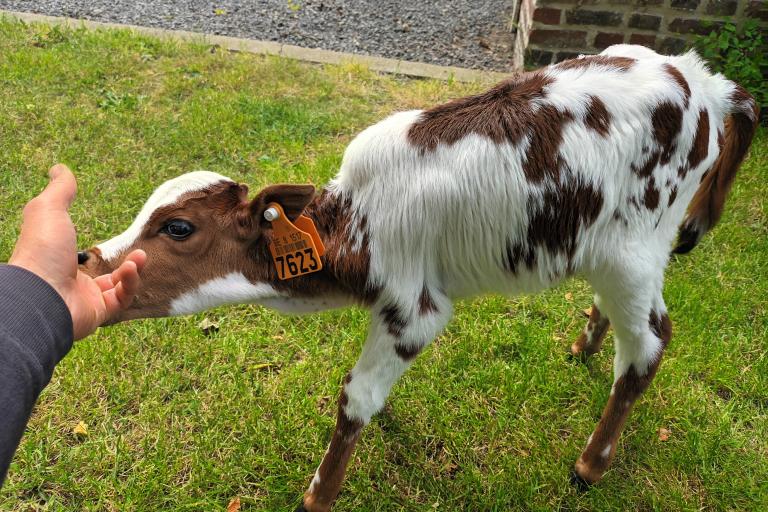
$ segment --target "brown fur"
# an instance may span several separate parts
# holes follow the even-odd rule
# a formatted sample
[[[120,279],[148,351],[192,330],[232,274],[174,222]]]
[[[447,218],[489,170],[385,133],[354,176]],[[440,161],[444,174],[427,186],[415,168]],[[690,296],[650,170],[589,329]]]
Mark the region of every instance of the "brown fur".
[[[529,211],[535,212],[531,217],[524,245],[518,244],[508,244],[505,256],[506,266],[512,273],[517,272],[520,263],[524,261],[529,269],[533,268],[538,250],[544,250],[554,254],[564,254],[569,260],[573,257],[579,232],[589,227],[596,219],[602,209],[603,199],[601,191],[588,184],[584,184],[574,178],[567,179],[555,188],[549,188],[544,192],[542,205],[531,198],[528,202]]]
[[[665,71],[677,84],[683,92],[684,98],[684,105],[686,109],[688,108],[690,99],[691,93],[690,87],[687,81],[679,70],[674,66],[668,63],[664,63],[663,67]]]
[[[398,339],[402,334],[403,329],[407,326],[407,321],[402,318],[400,311],[397,305],[393,303],[394,304],[389,304],[382,308],[381,312],[381,316],[388,329],[389,334]]]
[[[640,375],[634,366],[630,366],[627,372],[616,380],[614,390],[593,433],[590,441],[576,463],[576,471],[580,477],[589,483],[594,483],[600,480],[610,464],[615,453],[619,437],[633,405],[650,384],[654,377],[659,367],[662,355],[660,353],[658,358],[652,363],[644,374]],[[666,313],[662,314],[652,311],[649,316],[649,327],[662,343],[662,352],[669,342],[672,334],[671,323]],[[610,444],[610,450],[607,457],[602,456],[603,449]]]
[[[645,190],[643,198],[643,203],[646,208],[650,210],[655,210],[659,203],[660,191],[656,186],[654,177],[652,175],[647,181]]]
[[[627,57],[596,55],[562,61],[554,66],[558,69],[582,69],[594,66],[599,66],[611,68],[620,71],[627,71],[636,63],[636,59]]]
[[[658,165],[661,152],[657,150],[650,153],[644,163],[639,165],[631,164],[631,169],[638,177],[642,178],[646,178],[652,175],[653,171],[656,167]]]
[[[311,494],[308,490],[304,497],[303,506],[309,512],[328,512],[341,487],[349,460],[353,452],[363,427],[362,421],[349,419],[344,410],[348,400],[344,387],[350,382],[352,377],[348,374],[346,378],[340,395],[336,427],[327,452],[322,461],[318,471],[320,481]]]
[[[671,207],[675,200],[677,195],[678,190],[678,186],[674,186],[671,190],[669,195],[668,202],[668,207]]]
[[[590,96],[590,99],[585,120],[586,125],[604,137],[607,137],[609,131],[610,121],[610,115],[603,101],[595,96]]]
[[[343,295],[364,304],[373,303],[379,291],[367,284],[370,261],[367,231],[362,233],[363,242],[358,252],[351,249],[352,219],[350,203],[326,191],[316,197],[312,185],[277,185],[265,188],[251,202],[247,201],[247,186],[223,182],[201,190],[184,194],[173,204],[158,208],[153,214],[136,243],[125,252],[141,247],[147,253],[148,261],[143,271],[144,282],[153,284],[151,288],[145,285],[121,320],[139,317],[167,316],[171,301],[197,285],[232,272],[242,272],[251,282],[269,282],[276,288],[296,296]],[[263,211],[271,201],[279,203],[290,218],[295,218],[303,211],[313,219],[326,247],[322,271],[283,281],[279,280],[268,246],[271,236],[271,225],[263,219]],[[183,218],[196,226],[197,232],[184,241],[174,241],[158,232],[171,218]],[[115,262],[105,262],[95,248],[89,251],[91,256],[82,269],[91,275],[110,273]],[[166,270],[179,267],[173,261],[187,254],[194,254],[196,258],[184,258],[185,266],[174,273]]]
[[[725,202],[737,171],[746,155],[757,127],[758,117],[758,107],[751,95],[740,86],[736,86],[730,98],[734,107],[730,119],[726,121],[724,142],[719,156],[702,181],[688,208],[688,215],[680,231],[678,243],[673,252],[686,253],[695,247],[703,235],[715,226],[721,217]],[[694,152],[694,159],[699,157],[699,153]],[[709,126],[707,121],[707,131],[709,131]]]
[[[428,288],[425,283],[423,287],[419,297],[419,314],[423,316],[426,315],[437,312],[437,307],[434,302],[429,292]]]
[[[703,108],[700,112],[695,135],[692,146],[687,158],[689,168],[695,168],[708,156],[708,150],[710,130],[709,116],[707,110]]]
[[[676,139],[681,130],[683,113],[680,107],[670,102],[661,102],[654,110],[652,114],[653,135],[661,148],[661,153],[659,161],[662,165],[668,164],[672,157],[676,149]]]
[[[591,337],[588,337],[586,332],[582,332],[577,340],[572,344],[571,351],[574,356],[583,355],[587,357],[593,355],[601,350],[602,344],[610,324],[607,318],[603,316],[597,306],[593,304],[591,310],[587,326],[587,330],[591,332]]]
[[[486,137],[497,143],[508,141],[514,144],[520,141],[526,132],[527,122],[533,115],[530,105],[531,101],[544,97],[546,87],[553,81],[539,73],[525,73],[502,82],[485,93],[455,100],[425,111],[417,122],[412,125],[408,132],[408,139],[411,144],[426,151],[434,151],[438,144],[451,145],[471,133]]]

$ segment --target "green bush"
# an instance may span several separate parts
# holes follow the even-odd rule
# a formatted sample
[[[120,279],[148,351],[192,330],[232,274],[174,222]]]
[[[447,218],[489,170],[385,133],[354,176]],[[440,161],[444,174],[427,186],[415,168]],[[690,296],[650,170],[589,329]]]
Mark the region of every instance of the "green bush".
[[[766,57],[768,42],[764,37],[763,30],[755,20],[747,20],[741,29],[737,29],[736,25],[730,22],[720,29],[711,31],[709,35],[698,38],[693,46],[704,59],[708,61],[714,71],[720,72],[730,79],[738,83],[750,91],[761,106],[768,106],[768,82],[763,75],[768,69],[768,61]]]

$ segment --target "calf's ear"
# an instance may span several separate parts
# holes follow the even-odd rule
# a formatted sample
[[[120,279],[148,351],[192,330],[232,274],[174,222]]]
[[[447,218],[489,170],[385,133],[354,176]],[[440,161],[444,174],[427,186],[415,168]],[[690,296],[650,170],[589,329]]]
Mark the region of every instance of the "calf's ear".
[[[260,224],[268,222],[263,217],[264,211],[270,203],[278,203],[283,209],[288,218],[292,221],[296,219],[313,199],[315,195],[315,187],[311,185],[278,184],[269,186],[260,191],[251,203],[250,209],[253,216]]]

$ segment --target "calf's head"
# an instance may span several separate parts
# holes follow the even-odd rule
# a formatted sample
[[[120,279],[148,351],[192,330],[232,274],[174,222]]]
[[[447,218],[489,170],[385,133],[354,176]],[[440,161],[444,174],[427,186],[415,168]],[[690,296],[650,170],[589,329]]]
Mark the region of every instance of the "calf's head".
[[[128,229],[121,234],[78,255],[81,270],[92,276],[108,273],[117,268],[127,254],[136,249],[144,250],[148,257],[142,276],[142,286],[133,304],[117,321],[139,318],[167,316],[192,313],[221,304],[267,298],[275,293],[270,283],[275,279],[271,260],[258,257],[267,245],[271,231],[270,224],[262,217],[267,205],[273,202],[280,204],[288,217],[294,220],[314,198],[315,188],[310,185],[275,185],[267,187],[249,201],[247,186],[215,173],[198,170],[169,180],[155,190]]]

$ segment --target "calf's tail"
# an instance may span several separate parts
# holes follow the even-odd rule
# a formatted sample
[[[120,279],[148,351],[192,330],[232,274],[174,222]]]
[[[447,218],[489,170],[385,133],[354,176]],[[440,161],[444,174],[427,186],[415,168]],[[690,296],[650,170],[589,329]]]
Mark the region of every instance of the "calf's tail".
[[[755,132],[758,122],[758,107],[753,97],[739,85],[735,84],[730,96],[730,117],[726,119],[724,141],[719,156],[701,183],[689,205],[688,213],[680,229],[677,246],[673,249],[673,253],[684,254],[692,250],[706,233],[716,225],[722,214],[726,198],[739,167],[745,157]]]

